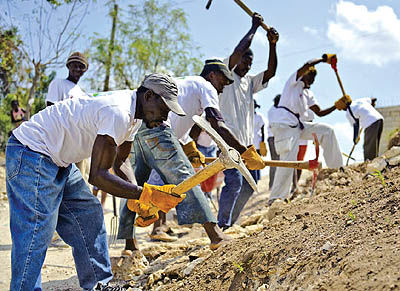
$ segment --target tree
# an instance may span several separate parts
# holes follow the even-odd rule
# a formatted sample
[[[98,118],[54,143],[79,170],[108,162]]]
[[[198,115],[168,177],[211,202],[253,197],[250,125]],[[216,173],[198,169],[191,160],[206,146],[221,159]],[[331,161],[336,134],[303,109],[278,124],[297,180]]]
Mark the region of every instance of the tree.
[[[29,91],[23,103],[26,105],[27,117],[31,115],[37,89],[41,86],[40,82],[47,71],[65,64],[65,60],[73,48],[75,43],[80,36],[81,25],[88,11],[91,1],[75,0],[56,1],[52,0],[46,1],[33,1],[33,7],[29,14],[25,12],[24,5],[27,6],[29,1],[9,1],[12,5],[8,17],[2,16],[2,20],[9,20],[9,27],[15,27],[15,22],[23,28],[22,40],[19,49],[24,57],[30,78],[26,81],[29,85]]]
[[[180,76],[199,73],[202,65],[199,56],[198,47],[194,46],[188,30],[186,15],[182,9],[174,8],[168,3],[162,4],[157,0],[142,0],[137,4],[130,5],[124,10],[120,9],[118,16],[114,14],[112,5],[110,9],[110,15],[116,23],[115,39],[111,48],[110,40],[98,35],[92,38],[91,47],[91,65],[96,68],[91,70],[92,74],[89,78],[93,89],[101,90],[101,81],[106,73],[108,54],[111,49],[112,55],[110,85],[115,88],[137,88],[146,73],[155,72],[169,73],[176,76]]]

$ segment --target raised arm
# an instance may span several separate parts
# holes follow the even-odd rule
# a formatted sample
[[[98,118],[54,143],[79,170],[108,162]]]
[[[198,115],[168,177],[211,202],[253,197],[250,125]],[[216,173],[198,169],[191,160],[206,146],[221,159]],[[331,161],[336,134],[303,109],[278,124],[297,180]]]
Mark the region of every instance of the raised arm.
[[[239,62],[241,58],[246,51],[250,46],[257,29],[261,24],[263,21],[263,19],[261,15],[257,13],[254,13],[253,16],[252,21],[252,25],[250,29],[235,48],[229,59],[229,70],[232,70]]]
[[[321,62],[324,62],[324,59],[322,58],[318,58],[320,59],[314,59],[310,60],[306,63],[299,69],[297,71],[296,80],[299,80],[304,74],[308,72],[309,68]]]
[[[268,67],[266,71],[264,73],[263,80],[263,84],[270,80],[271,78],[275,76],[276,71],[278,62],[277,60],[276,47],[276,43],[278,42],[279,38],[279,33],[275,30],[276,29],[271,27],[268,31],[267,36],[269,43],[269,52]]]

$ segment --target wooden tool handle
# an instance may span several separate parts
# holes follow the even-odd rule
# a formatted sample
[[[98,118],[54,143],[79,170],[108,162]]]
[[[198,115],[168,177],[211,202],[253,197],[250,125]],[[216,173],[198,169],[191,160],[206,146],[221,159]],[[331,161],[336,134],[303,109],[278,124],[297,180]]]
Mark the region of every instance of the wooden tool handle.
[[[335,73],[340,87],[344,97],[345,94],[346,95],[342,82],[339,75],[337,71],[335,69]]]
[[[221,171],[225,169],[225,167],[221,161],[219,159],[213,158],[214,160],[211,164],[206,167],[202,169],[194,175],[182,182],[174,188],[172,190],[173,193],[182,194],[186,193],[188,191],[197,185],[206,180],[210,177]]]
[[[241,0],[234,0],[234,2],[236,2],[248,15],[252,17],[254,13],[253,12],[253,11],[246,6]],[[261,26],[262,26],[264,30],[268,32],[268,30],[271,28],[263,22],[262,21]]]
[[[267,166],[274,167],[282,167],[300,169],[305,169],[310,170],[310,165],[309,161],[287,161],[271,160],[267,160],[263,158],[264,163],[266,168]],[[210,157],[206,157],[206,163],[210,163],[216,160],[218,158]],[[319,162],[319,169],[322,165],[321,162],[320,164]]]
[[[287,168],[304,169],[308,170],[310,169],[310,165],[309,161],[288,161],[270,160],[264,160],[264,161],[265,166],[274,167],[283,167]],[[321,166],[320,162],[319,164],[319,168]]]

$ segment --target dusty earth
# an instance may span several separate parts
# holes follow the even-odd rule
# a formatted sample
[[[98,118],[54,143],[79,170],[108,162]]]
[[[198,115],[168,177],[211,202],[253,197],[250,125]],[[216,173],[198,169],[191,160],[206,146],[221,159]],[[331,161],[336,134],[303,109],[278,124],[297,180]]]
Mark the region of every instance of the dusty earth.
[[[400,290],[400,284],[400,167],[390,167],[383,170],[381,176],[366,175],[366,163],[347,167],[342,171],[322,169],[312,198],[308,193],[311,183],[310,178],[304,183],[299,195],[288,203],[276,203],[270,210],[266,206],[268,177],[260,182],[261,193],[253,197],[238,224],[225,232],[236,239],[214,251],[209,250],[209,242],[201,226],[179,227],[171,221],[172,229],[179,238],[175,243],[154,243],[148,237],[151,228],[139,229],[138,237],[146,262],[139,254],[129,258],[119,256],[123,246],[122,241],[110,249],[115,276],[114,285],[130,286],[129,290]],[[50,247],[42,271],[44,290],[79,290],[70,248]],[[11,241],[8,228],[8,205],[5,194],[0,195],[0,233],[0,260],[4,266],[0,272],[0,290],[7,290],[10,276],[10,259]],[[107,212],[105,220],[108,228],[112,214]],[[5,175],[0,171],[0,181]]]

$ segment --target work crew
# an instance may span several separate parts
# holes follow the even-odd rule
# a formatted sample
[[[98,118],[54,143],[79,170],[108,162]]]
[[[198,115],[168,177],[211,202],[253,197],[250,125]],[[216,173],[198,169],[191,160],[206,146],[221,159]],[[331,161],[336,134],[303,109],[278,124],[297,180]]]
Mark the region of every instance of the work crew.
[[[280,113],[277,107],[279,103],[281,95],[279,94],[275,96],[273,100],[273,104],[268,111],[267,115],[268,121],[268,144],[270,152],[271,160],[279,160],[280,158],[276,151],[275,147],[274,138],[271,128],[271,120],[275,120],[275,115]],[[276,167],[270,167],[269,172],[269,191],[270,189],[271,191],[274,180],[276,169]]]
[[[267,149],[265,141],[265,127],[268,127],[267,122],[265,118],[261,112],[255,110],[258,108],[262,108],[261,107],[254,99],[254,136],[253,143],[258,153],[262,156],[266,156],[267,154]],[[255,170],[255,177],[257,183],[261,178],[261,170]]]
[[[194,141],[190,139],[189,133],[194,123],[192,116],[204,114],[211,125],[229,145],[236,149],[242,156],[249,168],[258,166],[263,163],[261,158],[257,153],[254,147],[248,149],[237,140],[226,126],[219,110],[218,99],[218,93],[222,92],[225,85],[234,81],[226,65],[220,61],[212,59],[206,61],[200,76],[192,76],[176,79],[179,91],[178,97],[179,103],[186,112],[186,116],[179,116],[171,114],[170,119],[171,127],[163,123],[155,128],[148,128],[145,124],[141,127],[135,139],[134,146],[135,174],[138,184],[141,185],[148,180],[151,170],[154,169],[160,176],[165,183],[179,184],[195,173],[191,163],[196,167],[205,162],[204,156],[196,147]],[[195,186],[192,190],[188,191],[186,199],[176,208],[177,212],[178,225],[198,223],[202,224],[211,242],[210,248],[215,249],[219,247],[223,241],[228,239],[217,226],[215,218],[204,195],[199,186]],[[134,251],[139,248],[135,244],[134,233],[132,228],[135,216],[135,212],[130,212],[125,209],[121,213],[119,238],[127,239],[125,249]],[[152,233],[163,231],[160,229]]]

